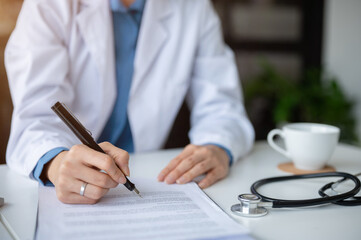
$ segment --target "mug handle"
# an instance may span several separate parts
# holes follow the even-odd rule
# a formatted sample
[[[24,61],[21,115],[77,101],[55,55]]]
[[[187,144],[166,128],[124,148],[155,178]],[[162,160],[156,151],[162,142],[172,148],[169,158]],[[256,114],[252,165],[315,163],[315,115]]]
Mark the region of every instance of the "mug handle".
[[[274,137],[277,135],[284,139],[284,135],[282,130],[278,129],[274,129],[270,131],[267,136],[267,140],[269,144],[272,148],[288,158],[290,157],[290,156],[286,149],[283,148],[278,145],[274,142]]]

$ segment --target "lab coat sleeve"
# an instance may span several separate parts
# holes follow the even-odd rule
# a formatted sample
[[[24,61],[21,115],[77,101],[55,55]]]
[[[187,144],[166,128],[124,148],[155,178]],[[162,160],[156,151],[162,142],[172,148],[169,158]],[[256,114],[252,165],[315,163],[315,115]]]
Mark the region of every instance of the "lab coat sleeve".
[[[21,174],[32,177],[32,172],[38,161],[46,152],[57,147],[70,148],[74,143],[74,136],[51,110],[52,105],[57,100],[69,103],[74,99],[72,84],[68,78],[69,64],[67,51],[65,46],[66,24],[60,23],[65,20],[58,13],[39,4],[37,0],[24,1],[16,26],[7,45],[5,55],[5,62],[14,109],[12,119],[11,132],[6,155],[8,167]]]
[[[233,53],[224,43],[221,29],[220,22],[209,0],[204,0],[201,8],[198,44],[190,88],[187,94],[187,102],[191,111],[191,129],[189,135],[192,144],[201,145],[210,142],[219,144],[230,149],[235,161],[246,154],[252,147],[254,140],[254,130],[246,114],[244,106],[240,83]]]

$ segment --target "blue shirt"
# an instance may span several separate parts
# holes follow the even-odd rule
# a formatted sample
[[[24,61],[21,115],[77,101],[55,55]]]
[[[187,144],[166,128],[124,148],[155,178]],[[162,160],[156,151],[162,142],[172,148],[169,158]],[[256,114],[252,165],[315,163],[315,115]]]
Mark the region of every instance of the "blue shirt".
[[[114,145],[123,149],[129,152],[134,152],[134,146],[131,131],[127,114],[127,108],[130,88],[133,75],[133,68],[135,53],[140,26],[144,8],[145,0],[135,0],[135,2],[127,8],[120,0],[110,0],[110,4],[112,12],[116,62],[117,95],[113,111],[105,127],[98,140],[98,142],[109,141]],[[46,164],[61,152],[68,149],[61,147],[50,150],[40,158],[33,172],[34,178],[43,184],[48,185],[53,185],[50,181],[43,182],[40,178],[43,168]],[[231,165],[232,161],[232,156],[229,150],[218,144],[209,143],[217,146],[225,150],[229,158]]]
[[[127,9],[120,0],[110,0],[113,19],[116,61],[117,93],[118,92],[113,111],[101,135],[98,140],[100,142],[106,141],[110,142],[114,145],[123,149],[129,152],[134,152],[134,148],[132,136],[127,113],[127,108],[130,88],[133,75],[135,53],[140,25],[145,2],[144,0],[137,0]]]

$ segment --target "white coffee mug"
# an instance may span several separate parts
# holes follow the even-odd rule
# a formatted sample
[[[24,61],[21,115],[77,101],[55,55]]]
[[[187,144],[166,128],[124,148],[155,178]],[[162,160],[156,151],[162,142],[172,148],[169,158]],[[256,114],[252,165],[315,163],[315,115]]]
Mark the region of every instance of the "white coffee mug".
[[[282,130],[276,128],[268,133],[267,140],[271,147],[293,161],[296,168],[306,170],[318,170],[323,168],[331,157],[338,142],[340,133],[340,129],[334,126],[324,124],[312,123],[294,123],[283,126]],[[284,139],[285,145],[285,149],[274,142],[274,137],[277,135]]]

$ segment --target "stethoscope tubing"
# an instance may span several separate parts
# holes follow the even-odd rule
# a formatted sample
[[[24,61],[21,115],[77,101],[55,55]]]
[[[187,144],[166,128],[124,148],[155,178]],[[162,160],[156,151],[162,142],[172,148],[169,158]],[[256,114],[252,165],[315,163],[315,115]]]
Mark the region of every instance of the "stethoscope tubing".
[[[337,203],[346,199],[354,196],[360,191],[361,185],[360,180],[355,176],[347,173],[341,172],[331,172],[327,173],[308,174],[287,176],[275,177],[263,179],[259,180],[252,184],[251,188],[251,192],[256,195],[264,201],[273,203],[273,208],[283,208],[306,207],[311,206],[322,205],[332,203]],[[277,199],[265,196],[261,194],[257,191],[258,188],[266,184],[283,181],[296,180],[303,179],[322,178],[326,177],[343,177],[347,179],[352,180],[355,184],[354,188],[347,192],[343,193],[333,196],[329,196],[323,193],[325,195],[321,195],[320,190],[319,192],[322,197],[318,198],[298,200]],[[326,189],[330,187],[333,183],[330,183],[322,187]]]
[[[335,202],[332,203],[334,204],[344,206],[357,206],[361,205],[361,197],[355,196],[351,197],[354,199],[350,200],[346,200],[346,199]],[[330,189],[335,182],[331,182],[323,186],[319,191],[319,195],[325,198],[330,197],[329,195],[325,193],[326,191],[326,190]]]

